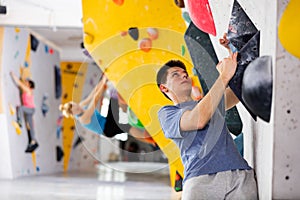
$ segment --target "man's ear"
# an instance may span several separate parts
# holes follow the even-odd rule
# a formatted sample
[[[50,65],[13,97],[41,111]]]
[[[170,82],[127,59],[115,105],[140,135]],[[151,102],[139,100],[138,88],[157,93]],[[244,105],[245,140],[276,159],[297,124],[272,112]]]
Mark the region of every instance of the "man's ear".
[[[165,93],[168,92],[168,88],[162,84],[160,84],[160,90]]]

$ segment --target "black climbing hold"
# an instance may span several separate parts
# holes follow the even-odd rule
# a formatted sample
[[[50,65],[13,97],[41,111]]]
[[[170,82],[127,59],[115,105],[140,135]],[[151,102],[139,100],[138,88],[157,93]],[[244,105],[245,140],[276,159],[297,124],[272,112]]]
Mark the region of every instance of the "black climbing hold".
[[[60,162],[62,159],[64,155],[62,148],[60,146],[56,146],[56,158],[57,162]]]
[[[247,105],[245,103],[242,97],[242,82],[244,74],[244,72],[250,63],[258,57],[259,57],[259,52],[260,36],[260,32],[258,31],[244,46],[240,51],[238,55],[238,66],[236,71],[234,75],[230,81],[229,80],[229,85],[232,90],[251,115],[252,116],[254,120],[256,120],[256,116],[251,109],[249,109]]]
[[[139,36],[139,33],[138,28],[134,27],[132,27],[128,29],[128,33],[134,40],[138,40]]]
[[[258,31],[254,24],[240,5],[237,0],[234,0],[234,2],[231,16],[228,29],[227,37],[230,42],[233,46],[237,48],[238,51],[242,50],[241,49]]]
[[[31,46],[31,50],[35,52],[36,51],[38,47],[39,41],[34,35],[30,34],[30,40]]]
[[[78,136],[73,146],[73,149],[75,149],[79,144],[83,142],[84,138],[80,136]]]
[[[272,89],[273,85],[272,70],[272,60],[271,56],[263,56],[256,59],[250,63],[244,73],[242,84],[242,97],[245,103],[253,113],[268,123],[270,120],[271,109],[272,99]]]

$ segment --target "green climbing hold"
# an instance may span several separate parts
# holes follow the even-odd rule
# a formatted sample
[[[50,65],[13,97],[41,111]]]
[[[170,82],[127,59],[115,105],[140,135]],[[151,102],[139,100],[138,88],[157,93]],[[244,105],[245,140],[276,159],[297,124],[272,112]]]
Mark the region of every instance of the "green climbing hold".
[[[131,126],[141,129],[144,129],[144,126],[143,125],[133,112],[130,108],[129,105],[127,108],[128,122]]]
[[[185,54],[185,46],[183,44],[181,47],[181,55],[184,56]]]

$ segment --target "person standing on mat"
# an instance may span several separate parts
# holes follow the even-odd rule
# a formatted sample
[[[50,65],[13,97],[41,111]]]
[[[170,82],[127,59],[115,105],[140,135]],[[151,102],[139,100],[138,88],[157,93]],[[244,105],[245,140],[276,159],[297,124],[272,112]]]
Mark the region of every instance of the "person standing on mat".
[[[35,107],[34,100],[33,91],[35,87],[35,82],[28,78],[23,82],[12,72],[10,72],[10,74],[12,78],[16,85],[20,88],[21,92],[21,100],[22,104],[21,106],[17,106],[16,110],[17,112],[17,122],[20,127],[22,127],[22,123],[23,115],[25,116],[25,121],[26,127],[28,134],[28,143],[27,147],[25,151],[26,153],[30,153],[36,150],[37,147],[39,146],[35,136],[34,124],[33,119],[33,115],[35,111]]]
[[[226,126],[225,119],[225,108],[229,109],[239,102],[237,98],[228,86],[229,81],[235,73],[237,66],[237,53],[232,53],[229,57],[222,60],[217,66],[219,72],[219,76],[210,90],[200,101],[194,101],[191,96],[192,86],[191,78],[189,77],[183,62],[176,60],[171,60],[161,67],[157,74],[157,84],[160,90],[166,97],[172,101],[174,105],[168,105],[161,108],[158,112],[158,117],[163,131],[166,137],[172,139],[179,148],[182,161],[184,165],[184,174],[182,200],[207,199],[258,199],[257,186],[254,172],[245,160],[240,155]]]

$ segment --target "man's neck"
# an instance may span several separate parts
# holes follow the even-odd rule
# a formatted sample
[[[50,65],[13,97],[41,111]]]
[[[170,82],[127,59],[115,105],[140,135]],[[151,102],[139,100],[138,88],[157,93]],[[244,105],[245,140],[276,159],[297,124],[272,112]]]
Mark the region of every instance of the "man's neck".
[[[180,103],[191,101],[193,100],[191,96],[185,96],[181,97],[177,97],[172,100],[174,104],[175,105],[176,105]]]

